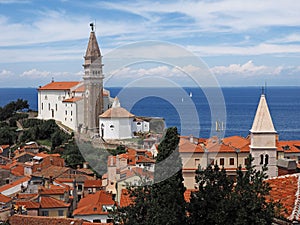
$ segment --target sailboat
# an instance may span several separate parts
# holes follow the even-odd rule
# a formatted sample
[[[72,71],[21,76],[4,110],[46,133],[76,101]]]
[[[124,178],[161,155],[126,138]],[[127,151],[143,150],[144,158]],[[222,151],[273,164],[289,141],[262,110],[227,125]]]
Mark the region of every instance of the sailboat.
[[[191,93],[190,91],[189,96],[192,97],[192,92]]]

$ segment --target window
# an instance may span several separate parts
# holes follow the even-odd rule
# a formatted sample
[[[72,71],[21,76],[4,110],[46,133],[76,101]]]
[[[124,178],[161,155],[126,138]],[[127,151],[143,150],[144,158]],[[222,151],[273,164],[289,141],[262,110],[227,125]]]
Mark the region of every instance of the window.
[[[249,162],[248,158],[245,158],[244,161],[244,163],[246,166]]]
[[[220,165],[223,166],[224,166],[224,158],[220,158]]]
[[[82,191],[82,185],[80,183],[78,186],[78,191]]]
[[[42,216],[49,216],[49,212],[47,211],[42,211]]]
[[[214,163],[214,159],[212,158],[209,159],[210,165],[212,165],[213,167]]]
[[[229,160],[229,164],[232,165],[234,165],[234,158],[230,158]]]
[[[41,108],[43,111],[43,102]]]
[[[195,167],[199,167],[198,166],[200,163],[200,159],[195,159]]]
[[[45,96],[45,100],[49,99],[48,98],[46,94]]]
[[[73,111],[71,111],[71,117],[73,115]]]
[[[65,115],[67,115],[67,110],[65,110]]]
[[[55,104],[55,108],[57,112],[57,104]]]
[[[137,125],[141,125],[141,122],[137,122]]]
[[[114,129],[114,125],[110,125],[110,128],[113,129]]]
[[[269,163],[269,155],[267,153],[265,156],[265,165],[268,165]]]
[[[264,159],[264,157],[261,153],[260,158],[260,163],[262,166]]]
[[[48,109],[50,112],[51,105],[50,107],[50,103],[48,103]]]
[[[58,210],[58,216],[64,216],[64,211],[62,210]]]

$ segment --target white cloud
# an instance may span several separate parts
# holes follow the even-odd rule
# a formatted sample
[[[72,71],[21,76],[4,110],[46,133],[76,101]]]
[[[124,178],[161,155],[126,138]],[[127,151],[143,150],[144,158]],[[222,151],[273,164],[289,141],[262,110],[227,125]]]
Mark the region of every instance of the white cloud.
[[[252,60],[251,60],[243,64],[233,64],[226,66],[216,66],[210,69],[216,75],[236,75],[237,77],[244,76],[250,76],[269,75],[280,75],[282,72],[284,68],[282,66],[276,67],[270,67],[262,65],[260,66],[254,64]]]
[[[26,78],[35,80],[38,79],[42,80],[45,78],[49,78],[56,80],[61,80],[59,81],[66,80],[71,80],[69,79],[75,80],[79,80],[83,74],[82,70],[76,73],[64,72],[57,72],[45,71],[41,71],[35,68],[30,70],[22,72],[20,75],[21,78]]]
[[[14,73],[11,71],[4,69],[1,71],[0,72],[0,78],[6,78],[11,77]]]

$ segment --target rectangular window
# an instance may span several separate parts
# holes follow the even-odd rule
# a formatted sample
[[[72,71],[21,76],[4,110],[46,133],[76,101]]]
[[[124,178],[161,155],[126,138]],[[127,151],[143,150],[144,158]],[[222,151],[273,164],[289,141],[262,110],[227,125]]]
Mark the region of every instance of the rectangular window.
[[[62,210],[58,210],[58,216],[64,216],[64,211]]]
[[[230,158],[229,160],[229,164],[232,165],[234,165],[234,158]]]
[[[43,111],[43,102],[41,108]]]
[[[48,103],[48,109],[50,112],[51,105],[50,107],[50,103]]]
[[[247,165],[249,161],[248,162],[248,158],[245,158],[244,160],[244,164]]]
[[[57,110],[57,103],[55,106],[56,112]]]
[[[223,166],[224,166],[224,158],[220,158],[220,165]]]
[[[71,111],[71,117],[73,115],[73,111]]]
[[[67,115],[67,109],[65,112],[65,115]]]
[[[198,166],[200,163],[200,159],[195,159],[195,167],[199,167]]]
[[[47,211],[42,211],[42,216],[49,216],[49,212]]]
[[[215,163],[213,158],[211,158],[209,159],[210,165],[212,165],[213,167],[214,163]]]

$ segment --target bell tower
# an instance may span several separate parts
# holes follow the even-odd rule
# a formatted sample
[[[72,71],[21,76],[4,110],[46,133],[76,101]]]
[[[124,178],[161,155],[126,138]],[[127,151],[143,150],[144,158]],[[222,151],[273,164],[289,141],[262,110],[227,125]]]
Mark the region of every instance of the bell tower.
[[[85,89],[84,96],[84,131],[88,133],[98,133],[98,125],[99,121],[98,117],[103,111],[103,81],[104,77],[102,68],[103,68],[101,52],[100,51],[96,37],[94,29],[95,28],[93,23],[90,23],[91,29],[88,45],[84,59],[84,65],[83,63],[84,71],[84,75],[83,77]]]
[[[254,159],[253,164],[257,170],[261,170],[265,164],[268,168],[267,174],[270,178],[278,175],[277,167],[277,149],[276,145],[277,133],[274,127],[267,103],[265,94],[262,92],[260,99],[250,133],[251,137],[250,152]]]

